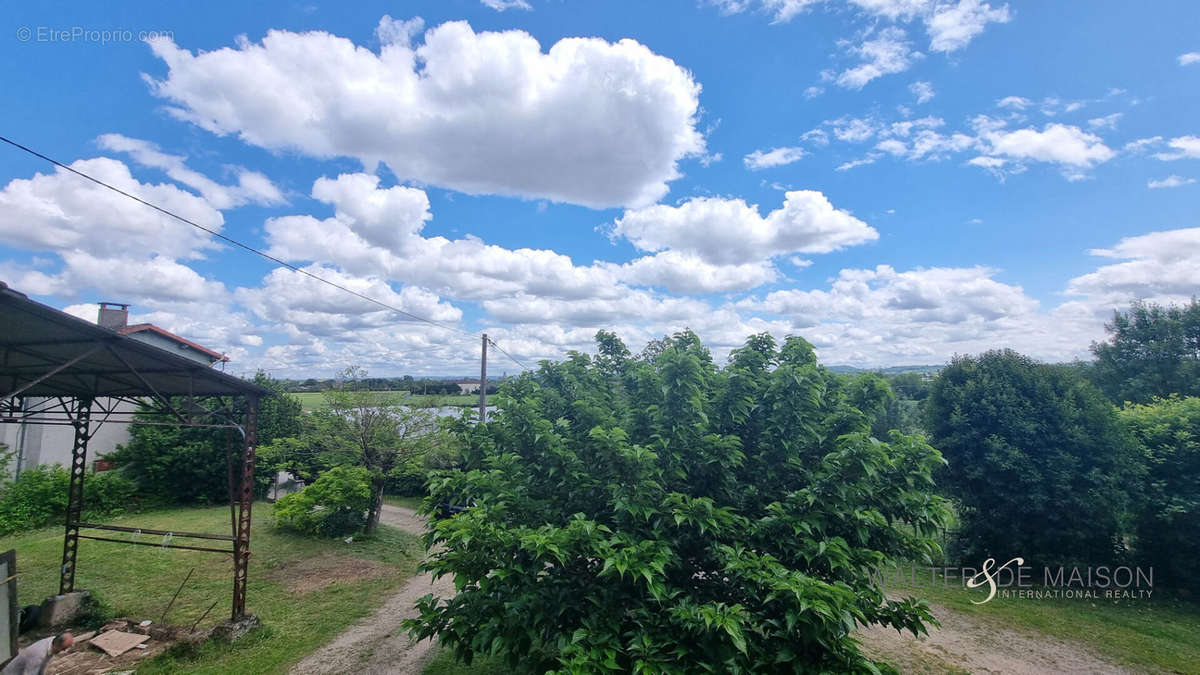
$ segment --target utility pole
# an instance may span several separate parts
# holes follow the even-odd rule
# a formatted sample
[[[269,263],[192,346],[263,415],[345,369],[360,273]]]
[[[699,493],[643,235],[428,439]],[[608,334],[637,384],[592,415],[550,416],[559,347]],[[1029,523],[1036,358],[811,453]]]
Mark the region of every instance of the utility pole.
[[[487,378],[487,355],[488,339],[485,332],[482,336],[481,369],[479,395],[479,418],[481,423],[486,422],[486,400]]]

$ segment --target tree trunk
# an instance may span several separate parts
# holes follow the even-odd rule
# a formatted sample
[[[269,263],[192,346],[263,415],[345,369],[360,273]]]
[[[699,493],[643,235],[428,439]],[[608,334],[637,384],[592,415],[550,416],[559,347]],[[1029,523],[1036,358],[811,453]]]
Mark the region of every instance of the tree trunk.
[[[365,528],[365,532],[370,533],[375,531],[379,523],[381,514],[385,481],[382,479],[373,479],[372,484],[373,496],[367,522]]]

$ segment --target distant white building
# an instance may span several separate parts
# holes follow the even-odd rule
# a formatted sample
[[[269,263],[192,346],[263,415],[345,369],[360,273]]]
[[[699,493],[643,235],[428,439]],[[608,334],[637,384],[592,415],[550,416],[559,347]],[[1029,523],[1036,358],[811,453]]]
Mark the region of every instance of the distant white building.
[[[75,430],[69,426],[52,426],[36,424],[17,423],[13,424],[0,424],[0,440],[15,456],[8,470],[15,473],[41,465],[70,465]],[[98,325],[160,348],[169,350],[210,367],[216,363],[229,361],[228,357],[148,323],[128,325],[128,305],[112,303],[100,303]],[[89,442],[89,461],[92,462],[115,449],[117,445],[128,442],[130,437],[127,423],[108,422],[99,426]],[[135,406],[131,403],[123,402],[116,407],[117,411],[132,412]],[[24,403],[32,409],[43,399],[29,398]]]
[[[459,388],[460,394],[473,394],[479,392],[480,384],[479,380],[475,379],[463,379],[455,381],[455,383]]]

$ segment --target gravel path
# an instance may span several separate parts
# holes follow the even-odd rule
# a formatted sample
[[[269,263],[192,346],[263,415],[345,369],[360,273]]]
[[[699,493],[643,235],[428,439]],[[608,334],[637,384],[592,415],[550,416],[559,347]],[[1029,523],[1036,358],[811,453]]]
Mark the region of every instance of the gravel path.
[[[865,651],[873,657],[891,663],[903,673],[963,673],[1019,675],[1040,675],[1044,673],[1105,673],[1122,674],[1131,672],[1107,661],[1084,647],[1045,636],[1036,636],[984,623],[973,617],[935,605],[934,612],[943,625],[920,640],[890,629],[875,627],[859,632]],[[434,655],[432,641],[413,642],[399,629],[402,619],[415,617],[415,602],[429,592],[444,598],[454,593],[453,581],[445,576],[435,582],[427,573],[412,579],[371,616],[348,629],[331,642],[308,656],[293,668],[292,674],[339,675],[347,673],[370,675],[419,675]],[[415,534],[423,533],[424,521],[409,508],[383,505],[382,522]]]
[[[865,651],[873,658],[891,663],[902,673],[958,673],[1024,675],[1042,675],[1048,673],[1124,674],[1132,672],[1108,661],[1080,645],[1041,635],[1036,636],[1003,627],[987,624],[974,617],[938,605],[931,605],[934,614],[941,622],[941,628],[931,629],[928,636],[918,639],[907,632],[900,634],[894,629],[875,626],[859,632]]]
[[[415,602],[430,592],[442,598],[454,594],[453,580],[447,576],[435,581],[427,574],[421,574],[412,579],[371,616],[349,628],[331,642],[309,655],[294,667],[291,672],[297,674],[337,675],[351,673],[368,675],[383,674],[420,674],[433,655],[433,643],[428,640],[416,643],[400,630],[401,620],[416,617]],[[424,521],[409,508],[384,505],[380,522],[420,535],[424,529]]]

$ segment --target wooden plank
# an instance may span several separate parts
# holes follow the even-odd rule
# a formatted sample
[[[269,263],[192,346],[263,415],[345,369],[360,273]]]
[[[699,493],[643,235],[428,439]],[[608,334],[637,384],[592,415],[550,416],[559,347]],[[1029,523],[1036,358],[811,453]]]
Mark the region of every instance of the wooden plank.
[[[142,635],[115,630],[111,630],[91,639],[89,643],[101,649],[110,656],[116,657],[150,639],[148,635]]]

